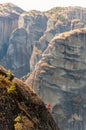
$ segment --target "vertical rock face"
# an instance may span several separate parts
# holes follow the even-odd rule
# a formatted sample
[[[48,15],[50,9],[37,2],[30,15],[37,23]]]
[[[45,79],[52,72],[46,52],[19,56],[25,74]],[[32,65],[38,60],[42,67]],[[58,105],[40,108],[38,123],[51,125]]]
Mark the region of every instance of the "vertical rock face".
[[[8,68],[13,70],[12,71],[16,74],[16,76],[20,77],[24,75],[30,71],[34,70],[36,63],[41,59],[42,55],[42,54],[47,47],[48,45],[55,35],[60,33],[78,28],[82,28],[86,26],[85,23],[86,25],[86,10],[85,8],[75,7],[68,7],[62,8],[60,7],[54,8],[46,12],[42,12],[33,10],[28,12],[24,12],[23,10],[16,6],[10,3],[6,3],[8,4],[4,4],[0,5],[0,50],[0,64],[1,64],[8,69]],[[14,45],[12,45],[13,42],[17,42],[15,45],[18,44],[17,52],[16,51],[12,52],[13,53],[9,52],[11,47],[12,51],[16,49],[15,48]],[[23,31],[23,28],[26,32],[27,33],[23,35],[26,37],[21,37],[18,30]],[[22,46],[23,48],[24,46],[24,53],[23,53],[20,51],[21,41],[26,45]],[[20,59],[21,58],[22,59],[23,54],[24,54],[24,57],[22,63]],[[11,54],[12,54],[13,54],[15,58],[12,58]],[[24,38],[27,37],[27,40]],[[25,32],[21,32],[22,34]],[[14,35],[17,34],[19,35]],[[21,71],[24,70],[26,71]],[[24,59],[25,57],[25,61]]]
[[[33,51],[30,62],[30,67],[31,71],[34,70],[36,64],[41,58],[42,54],[47,47],[49,43],[55,35],[63,32],[79,28],[83,28],[84,27],[86,23],[85,22],[85,15],[86,9],[81,8],[77,7],[71,8],[72,7],[64,8],[56,7],[58,8],[54,8],[46,12],[45,13],[45,14],[48,18],[46,30],[44,33],[44,34],[35,45]]]
[[[9,46],[7,50],[7,55],[4,59],[3,57],[3,62],[1,63],[5,64],[3,65],[8,67],[6,68],[9,68],[14,71],[15,74],[17,74],[17,76],[21,76],[24,74],[27,74],[25,73],[29,72],[29,66],[28,61],[30,57],[31,53],[31,49],[30,51],[31,46],[29,44],[28,39],[28,35],[25,29],[21,28],[19,29],[18,29],[12,33],[9,41]],[[19,71],[19,75],[18,74]]]
[[[30,59],[32,52],[33,47],[35,43],[43,34],[46,28],[47,22],[47,17],[43,14],[40,12],[34,11],[30,11],[32,12],[25,12],[20,15],[19,20],[17,20],[17,25],[15,26],[17,26],[10,35],[10,36],[7,48],[6,47],[5,56],[4,54],[2,58],[1,56],[1,64],[5,66],[6,68],[10,68],[18,77],[20,77],[26,74],[30,71]],[[12,17],[14,17],[13,15]]]
[[[8,3],[6,4],[0,4],[0,61],[2,59],[6,52],[9,42],[9,38],[13,30],[18,27],[18,19],[19,15],[23,12],[23,10],[12,4]]]
[[[47,22],[47,18],[43,13],[33,10],[29,12],[26,12],[20,15],[19,20],[19,28],[21,28],[21,27],[26,29],[30,37],[30,39],[33,45],[34,43],[34,42],[38,40],[43,34],[46,29]]]
[[[59,127],[63,130],[86,130],[86,29],[79,29],[72,31],[63,33],[58,35],[56,35],[42,55],[42,57],[35,67],[35,69],[30,75],[26,82],[28,84],[33,87],[36,91],[42,98],[46,104],[50,102],[52,109],[52,113],[57,123],[59,123]]]

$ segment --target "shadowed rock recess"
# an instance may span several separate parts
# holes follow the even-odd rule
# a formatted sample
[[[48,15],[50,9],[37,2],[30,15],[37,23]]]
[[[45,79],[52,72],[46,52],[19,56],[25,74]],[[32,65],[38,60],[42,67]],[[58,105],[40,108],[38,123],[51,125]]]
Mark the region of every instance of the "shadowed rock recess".
[[[66,32],[60,34],[55,36],[50,43],[47,48],[42,55],[42,57],[40,61],[36,64],[35,69],[29,76],[26,82],[28,84],[40,95],[46,104],[49,103],[51,104],[52,112],[53,115],[55,120],[58,124],[61,130],[86,130],[86,28],[82,29],[77,29],[72,31]]]
[[[20,80],[15,77],[14,76],[11,72],[6,70],[6,69],[1,66],[0,67],[0,130],[59,130],[59,129],[53,119],[50,113],[45,106],[45,105],[39,96],[37,96],[35,92],[28,86]]]

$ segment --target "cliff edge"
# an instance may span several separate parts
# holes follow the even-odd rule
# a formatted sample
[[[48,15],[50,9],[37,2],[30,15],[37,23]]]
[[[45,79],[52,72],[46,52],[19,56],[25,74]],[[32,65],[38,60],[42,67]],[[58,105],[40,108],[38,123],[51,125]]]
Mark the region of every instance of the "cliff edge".
[[[20,80],[15,77],[11,72],[6,70],[6,69],[1,66],[0,67],[0,129],[5,130],[59,130],[59,129],[56,125],[51,115],[47,109],[46,109],[45,105],[39,96],[28,86]]]

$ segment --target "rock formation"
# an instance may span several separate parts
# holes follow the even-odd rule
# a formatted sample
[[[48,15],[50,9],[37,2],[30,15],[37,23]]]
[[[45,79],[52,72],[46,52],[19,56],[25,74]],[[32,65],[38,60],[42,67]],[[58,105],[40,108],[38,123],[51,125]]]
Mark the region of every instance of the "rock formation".
[[[24,12],[23,10],[16,6],[10,3],[6,3],[8,4],[0,4],[0,60],[3,58],[6,53],[7,48],[9,44],[9,38],[13,30],[18,27],[18,18],[20,14]]]
[[[42,98],[46,104],[50,103],[52,107],[52,113],[56,121],[59,125],[59,127],[63,130],[86,130],[86,28],[82,29],[79,29],[73,30],[69,32],[65,32],[55,36],[49,44],[46,50],[43,52],[41,60],[36,64],[34,71],[30,74],[28,80],[27,78],[26,83],[30,85]]]
[[[47,47],[48,45],[55,35],[60,33],[78,28],[82,28],[86,26],[86,10],[85,8],[77,7],[68,7],[62,8],[60,7],[54,8],[48,11],[44,12],[36,11],[34,10],[26,12],[21,9],[18,7],[10,3],[6,3],[8,4],[4,4],[0,5],[1,10],[0,11],[0,37],[0,53],[1,51],[0,58],[0,64],[7,68],[7,69],[11,69],[16,75],[18,77],[20,77],[34,70],[36,63],[41,59],[42,55],[42,54]],[[21,61],[20,57],[22,57],[23,55],[23,60]],[[15,45],[17,45],[17,48],[15,48]],[[11,48],[11,53],[10,51]],[[21,35],[20,33],[21,31]],[[20,50],[21,48],[21,52]]]
[[[30,71],[28,61],[30,59],[31,51],[31,45],[29,45],[28,40],[28,35],[25,29],[24,28],[21,28],[17,29],[12,33],[10,37],[9,44],[7,51],[6,57],[3,58],[3,62],[1,63],[5,64],[3,65],[8,67],[6,68],[11,68],[9,69],[14,70],[15,75],[19,76],[17,77],[24,75],[28,72]],[[19,75],[18,73],[19,71]]]
[[[49,43],[55,35],[63,32],[79,28],[83,28],[84,27],[86,23],[85,22],[85,15],[84,15],[86,11],[86,9],[78,7],[68,7],[64,8],[59,7],[55,8],[54,8],[46,12],[45,13],[45,14],[48,18],[46,30],[44,33],[44,35],[40,38],[38,42],[36,42],[35,47],[34,45],[32,56],[31,54],[30,67],[31,71],[34,70],[36,64],[41,58],[42,54],[47,47]]]
[[[46,28],[47,21],[47,17],[43,14],[40,12],[36,11],[32,10],[34,11],[26,12],[25,12],[20,15],[18,21],[17,19],[18,25],[18,27],[14,29],[14,30],[11,34],[9,40],[9,47],[8,45],[6,52],[4,53],[6,53],[4,57],[4,58],[1,59],[1,64],[5,66],[7,68],[9,68],[14,71],[14,73],[18,76],[16,77],[20,77],[26,74],[28,73],[26,72],[30,72],[30,59],[32,52],[33,47],[35,43],[43,34]]]
[[[28,86],[20,80],[15,77],[14,76],[14,75],[10,72],[6,70],[1,65],[0,67],[0,129],[3,130],[59,130],[59,129],[53,119],[50,113],[45,106],[45,105],[39,96]]]
[[[50,103],[52,108],[52,114],[56,122],[62,130],[86,130],[86,57],[86,29],[79,29],[85,27],[86,27],[86,8],[76,7],[63,7],[65,8],[60,7],[54,8],[46,12],[41,12],[33,10],[28,12],[24,11],[18,7],[10,3],[5,4],[0,4],[0,64],[4,66],[8,69],[11,69],[19,78],[32,70],[33,72],[29,74],[26,83],[34,89],[35,89],[37,93],[41,96],[45,103]],[[11,94],[7,94],[5,86],[1,83],[2,84],[1,89],[0,104],[2,104],[0,107],[0,111],[3,110],[3,107],[8,108],[8,114],[3,113],[2,111],[1,115],[3,118],[3,120],[0,119],[2,130],[6,130],[6,124],[7,126],[7,130],[12,130],[15,123],[16,123],[22,127],[22,125],[27,129],[26,126],[30,129],[30,128],[35,129],[34,125],[34,121],[35,121],[37,129],[41,130],[45,130],[58,129],[55,124],[55,128],[51,128],[54,124],[52,117],[47,112],[43,103],[39,97],[35,94],[34,94],[33,90],[29,89],[27,85],[23,84],[22,82],[15,78],[14,77],[12,81],[18,88],[16,97]],[[12,85],[11,81],[7,80],[6,69],[4,73],[2,72],[2,66],[1,68],[1,73],[2,73],[1,77],[4,78]],[[17,115],[19,119],[22,115],[22,120],[23,124],[18,120],[13,122],[13,119],[16,120]],[[42,116],[41,118],[39,110],[42,110],[41,105],[43,105],[43,110],[46,114],[45,115],[41,112]],[[26,112],[29,110],[32,103],[35,110],[32,107],[32,111]],[[39,128],[39,122],[41,125],[44,128]],[[18,109],[18,112],[12,114],[13,110],[14,112]],[[3,104],[2,101],[6,103],[10,102],[10,104]],[[10,122],[13,126],[8,126]],[[9,120],[7,118],[10,114],[11,113]],[[47,124],[44,122],[47,118]],[[31,120],[29,119],[30,115],[32,118]],[[27,122],[24,122],[25,118],[27,120]],[[6,76],[3,77],[3,73]],[[39,112],[38,115],[35,113]],[[0,83],[2,80],[0,78]],[[25,86],[25,90],[23,89]],[[5,97],[3,100],[3,96]],[[3,115],[5,114],[5,118]],[[36,97],[36,99],[33,98]]]

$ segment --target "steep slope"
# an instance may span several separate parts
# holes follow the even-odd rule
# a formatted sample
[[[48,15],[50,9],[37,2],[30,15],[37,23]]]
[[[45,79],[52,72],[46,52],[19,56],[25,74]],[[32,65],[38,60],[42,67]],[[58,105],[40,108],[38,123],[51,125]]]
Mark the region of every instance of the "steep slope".
[[[43,34],[46,29],[47,24],[47,20],[48,20],[47,16],[42,13],[42,12],[34,10],[31,11],[22,13],[19,18],[19,24],[18,22],[19,28],[25,28],[30,36],[31,39],[30,39],[32,43],[33,45],[35,41],[39,40],[39,39]]]
[[[35,11],[29,11],[31,12],[26,12],[22,13],[19,17],[18,24],[18,28],[13,31],[10,36],[9,41],[9,45],[7,49],[7,51],[5,57],[1,60],[1,64],[7,68],[9,68],[14,71],[14,73],[18,76],[16,77],[20,77],[26,74],[30,71],[30,63],[29,63],[32,52],[33,47],[35,43],[43,34],[46,28],[47,21],[47,17],[43,14],[41,12]]]
[[[18,79],[12,74],[4,68],[1,65],[0,67],[0,129],[3,130],[59,130],[59,129],[56,125],[51,115],[47,109],[46,108],[43,102],[40,98],[41,97],[37,96],[35,92],[28,86],[20,80]]]
[[[10,3],[5,3],[7,4],[0,4],[0,61],[6,53],[7,48],[9,44],[9,38],[13,30],[18,27],[18,18],[20,14],[24,12],[23,10],[16,6]]]
[[[28,62],[30,58],[31,52],[31,46],[28,42],[28,37],[29,37],[26,30],[24,28],[20,28],[18,29],[17,29],[11,34],[9,42],[9,46],[8,47],[6,56],[3,58],[2,63],[2,64],[8,68],[9,68],[14,71],[15,75],[17,75],[19,77],[26,74],[26,73],[30,71],[30,68]]]
[[[47,47],[50,42],[55,35],[60,33],[78,28],[82,28],[86,26],[86,8],[76,7],[68,7],[62,8],[60,7],[54,8],[46,12],[42,12],[33,10],[28,12],[24,12],[23,10],[12,4],[8,3],[9,4],[2,4],[1,7],[1,11],[0,15],[1,17],[1,21],[0,26],[1,24],[1,31],[0,29],[1,34],[0,52],[1,52],[0,59],[0,64],[7,68],[12,69],[12,71],[17,75],[15,76],[20,77],[26,74],[34,69],[36,64],[40,59],[42,56],[42,54]],[[22,57],[22,55],[23,56],[23,60]],[[20,50],[21,47],[21,52]],[[23,35],[24,33],[24,37]],[[16,49],[15,47],[16,45]],[[11,48],[11,52],[10,50]]]
[[[85,26],[86,22],[85,20],[86,16],[85,13],[86,15],[86,10],[85,8],[77,7],[57,7],[55,8],[54,8],[46,12],[44,12],[44,13],[48,18],[46,30],[44,33],[44,34],[35,45],[33,49],[33,52],[31,57],[30,64],[31,71],[33,70],[36,64],[41,58],[41,56],[44,51],[47,47],[49,43],[56,34],[71,30],[79,28],[83,28]]]
[[[31,73],[26,81],[26,83],[30,85],[42,98],[46,104],[49,103],[51,104],[52,110],[53,115],[57,123],[59,123],[59,127],[63,130],[86,130],[86,28],[84,29],[78,29],[73,31],[67,32],[61,33],[63,34],[56,35],[42,55],[42,57],[35,67],[34,71]]]

